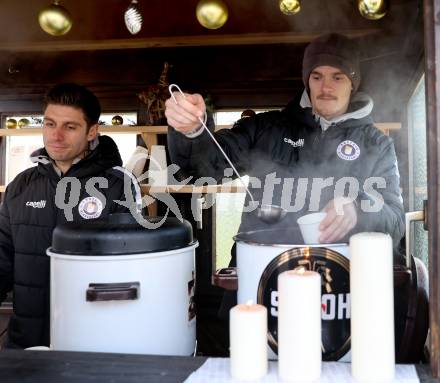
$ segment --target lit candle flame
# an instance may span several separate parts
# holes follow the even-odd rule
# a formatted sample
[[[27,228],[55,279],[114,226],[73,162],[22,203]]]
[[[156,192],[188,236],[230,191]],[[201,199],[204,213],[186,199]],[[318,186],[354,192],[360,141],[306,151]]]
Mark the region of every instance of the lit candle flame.
[[[246,303],[247,306],[252,306],[253,304],[253,300],[248,300]]]
[[[303,249],[303,256],[307,258],[308,257],[310,256],[310,249],[311,248],[307,247]]]

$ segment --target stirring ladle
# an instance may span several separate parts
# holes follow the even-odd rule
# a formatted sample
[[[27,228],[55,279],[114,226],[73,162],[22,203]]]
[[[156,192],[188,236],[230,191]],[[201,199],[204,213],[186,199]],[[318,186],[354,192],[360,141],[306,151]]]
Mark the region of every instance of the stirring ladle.
[[[283,219],[286,214],[286,210],[280,206],[276,205],[263,204],[260,208],[257,209],[257,217],[264,222],[271,224],[275,223]],[[202,118],[198,117],[199,122],[201,123],[203,128],[209,135],[233,170],[235,174],[238,178],[245,189],[251,200],[254,207],[256,204],[252,194],[244,181],[229,158],[211,132],[210,132]],[[180,88],[180,87],[175,84],[170,84],[168,88],[172,98],[177,105],[177,101],[173,93],[172,89],[176,88],[181,95],[185,98],[187,98]]]

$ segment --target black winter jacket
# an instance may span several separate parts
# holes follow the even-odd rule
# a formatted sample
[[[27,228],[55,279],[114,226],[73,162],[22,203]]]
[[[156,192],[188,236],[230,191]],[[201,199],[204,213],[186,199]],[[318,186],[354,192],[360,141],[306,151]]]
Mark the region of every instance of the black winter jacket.
[[[404,218],[396,156],[392,140],[375,127],[369,113],[372,107],[371,98],[367,97],[351,105],[351,111],[346,120],[331,124],[325,131],[315,118],[310,107],[301,107],[298,99],[281,111],[274,111],[239,120],[232,129],[223,129],[214,134],[240,173],[251,176],[250,190],[257,202],[280,205],[289,211],[285,219],[272,226],[263,222],[256,217],[256,210],[242,213],[241,232],[260,229],[297,228],[296,220],[302,215],[320,210],[342,190],[344,185],[350,186],[354,192],[357,183],[359,189],[355,203],[358,210],[358,224],[343,240],[347,241],[351,234],[362,231],[374,231],[390,233],[396,246],[404,232]],[[229,166],[206,132],[195,138],[188,138],[170,127],[168,137],[168,143],[172,161],[180,166],[185,173],[196,177],[211,176],[220,181]],[[378,212],[364,211],[366,206],[377,208],[379,196],[383,196],[383,205]],[[213,120],[208,118],[208,127],[213,130]],[[379,177],[385,184],[375,183],[377,179],[372,177]],[[302,238],[292,238],[301,244]],[[249,206],[249,195],[244,205]]]
[[[45,251],[51,245],[52,233],[55,226],[65,222],[69,218],[65,213],[64,204],[57,203],[62,209],[56,206],[55,199],[57,185],[61,179],[43,148],[32,155],[38,165],[22,172],[8,185],[0,211],[0,304],[8,292],[13,288],[13,315],[9,323],[7,347],[22,348],[33,346],[50,344],[49,318],[50,308],[50,292],[49,288],[50,260]],[[104,218],[113,212],[127,212],[126,208],[113,201],[120,200],[125,202],[124,187],[124,174],[127,181],[133,179],[121,166],[122,162],[117,146],[109,136],[98,136],[99,144],[89,155],[71,167],[63,177],[76,177],[80,186],[79,197],[71,211],[73,220],[80,221],[91,218]],[[102,211],[93,209],[93,205],[87,204],[89,193],[85,191],[86,183],[94,177],[102,177],[108,180],[108,186],[95,184],[95,188],[103,195]],[[134,194],[132,198],[140,198],[138,185],[132,182],[130,186]],[[65,195],[65,202],[74,197],[69,188]]]

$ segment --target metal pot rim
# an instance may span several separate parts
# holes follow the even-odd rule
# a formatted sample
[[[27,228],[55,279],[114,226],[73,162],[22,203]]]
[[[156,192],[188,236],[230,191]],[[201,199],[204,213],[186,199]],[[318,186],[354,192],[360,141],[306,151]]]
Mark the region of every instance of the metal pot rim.
[[[270,230],[264,229],[260,229],[262,230],[257,230],[237,233],[233,238],[234,242],[239,243],[245,243],[251,245],[257,246],[274,247],[282,247],[280,248],[296,246],[297,247],[336,247],[347,246],[347,243],[340,243],[318,244],[291,243],[266,243],[259,241],[259,242],[254,239],[244,239],[239,237],[244,235],[249,236],[257,235],[257,237],[259,233],[275,232],[279,232],[281,230],[268,229]]]

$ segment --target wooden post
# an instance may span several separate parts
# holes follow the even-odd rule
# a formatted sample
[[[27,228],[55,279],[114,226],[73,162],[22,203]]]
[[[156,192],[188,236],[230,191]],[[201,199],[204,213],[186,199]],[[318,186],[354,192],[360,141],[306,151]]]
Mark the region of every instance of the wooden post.
[[[430,333],[431,340],[430,359],[432,373],[435,378],[440,378],[440,264],[439,260],[440,252],[440,190],[438,186],[440,182],[440,148],[438,142],[440,135],[440,26],[438,18],[440,11],[440,2],[436,0],[424,0],[425,58],[426,94],[427,136],[428,197],[428,222],[429,256],[429,275]]]
[[[151,151],[151,147],[154,145],[157,145],[158,141],[157,134],[155,133],[142,133],[142,138],[149,152],[150,155]],[[157,216],[158,214],[158,205],[157,201],[153,201],[148,207],[148,212],[149,216]]]
[[[158,140],[157,135],[156,133],[142,133],[142,137],[147,148],[150,153],[151,151],[151,147],[158,144]]]

